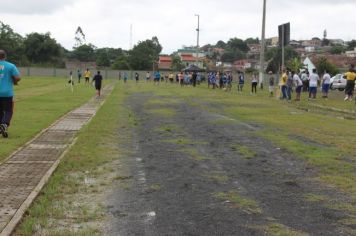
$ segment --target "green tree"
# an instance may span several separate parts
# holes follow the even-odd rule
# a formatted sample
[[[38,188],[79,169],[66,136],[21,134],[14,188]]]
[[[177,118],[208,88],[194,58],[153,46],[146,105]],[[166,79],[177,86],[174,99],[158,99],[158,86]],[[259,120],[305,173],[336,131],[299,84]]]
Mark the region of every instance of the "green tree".
[[[355,47],[356,49],[356,40],[353,40],[349,42],[348,45],[348,50],[354,50]]]
[[[334,45],[336,46],[332,46],[331,50],[330,48],[330,53],[333,54],[341,54],[345,52],[345,47],[341,45]]]
[[[247,38],[245,41],[246,44],[259,44],[260,43],[259,38]]]
[[[337,74],[339,73],[339,69],[333,64],[328,61],[327,58],[323,57],[319,57],[321,58],[318,58],[315,66],[318,74],[322,74],[326,71],[333,75]]]
[[[289,62],[288,60],[287,67],[287,68],[291,69],[293,71],[297,72],[304,67],[303,66],[303,65],[300,59],[298,58],[295,58],[291,59]]]
[[[12,28],[8,25],[7,25],[0,21],[0,48],[6,51],[7,53],[7,59],[12,62],[18,65],[21,65],[26,64],[27,59],[24,54],[23,40],[22,36],[14,32]]]
[[[73,49],[72,56],[73,58],[83,62],[94,61],[95,59],[95,51],[96,47],[94,45],[90,44],[84,44],[80,46]]]
[[[266,54],[266,60],[269,61],[267,68],[267,71],[271,71],[275,72],[279,71],[279,69],[282,63],[282,49],[280,48],[273,48],[269,50],[268,50]],[[288,65],[289,61],[293,60],[294,58],[298,58],[299,60],[299,56],[298,54],[292,47],[288,46],[289,47],[285,47],[285,64]]]
[[[129,59],[127,55],[123,54],[120,55],[116,58],[114,62],[111,66],[112,69],[123,70],[129,70],[130,68]]]
[[[36,64],[39,63],[53,63],[57,61],[57,60],[61,55],[61,45],[57,43],[55,39],[51,38],[50,34],[49,32],[44,34],[36,33],[32,33],[27,35],[24,41],[24,50],[27,57],[29,61]]]
[[[225,49],[226,47],[226,43],[224,41],[220,40],[216,43],[215,47],[220,48],[221,48]]]
[[[181,58],[177,55],[173,55],[171,56],[172,58],[172,64],[171,69],[174,71],[180,71],[185,67],[181,60]]]
[[[234,51],[239,50],[242,52],[246,52],[245,53],[249,51],[249,48],[246,42],[245,42],[241,39],[236,38],[232,38],[228,41],[227,46],[228,48]]]
[[[140,41],[129,53],[129,63],[132,69],[137,70],[147,70],[151,68],[152,68],[152,63],[158,61],[159,53],[161,52],[162,48],[162,47],[159,42],[157,37],[154,37],[150,40]]]

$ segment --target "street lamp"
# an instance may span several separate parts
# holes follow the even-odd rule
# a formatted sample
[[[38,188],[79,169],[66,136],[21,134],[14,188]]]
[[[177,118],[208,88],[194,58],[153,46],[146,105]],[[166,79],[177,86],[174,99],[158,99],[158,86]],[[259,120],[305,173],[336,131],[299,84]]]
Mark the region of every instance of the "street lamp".
[[[198,61],[199,45],[199,40],[200,24],[200,15],[198,14],[196,14],[194,15],[198,17],[198,26],[196,30],[197,32],[197,40],[196,55],[196,64],[198,67]]]
[[[260,86],[262,85],[264,78],[264,73],[265,55],[265,31],[266,13],[266,0],[263,0],[263,10],[262,27],[261,45],[260,60],[260,65],[259,80]]]

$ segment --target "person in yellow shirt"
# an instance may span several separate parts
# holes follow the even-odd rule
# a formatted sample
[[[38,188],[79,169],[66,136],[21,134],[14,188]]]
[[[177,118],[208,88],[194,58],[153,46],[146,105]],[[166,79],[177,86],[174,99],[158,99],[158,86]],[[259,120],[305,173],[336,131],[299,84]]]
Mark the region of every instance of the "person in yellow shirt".
[[[285,69],[283,69],[281,79],[280,77],[279,84],[281,92],[281,96],[280,99],[287,99],[287,88],[286,84],[288,77],[287,73]]]
[[[169,77],[168,77],[170,82],[173,83],[174,79],[174,76],[172,72],[170,72]]]
[[[346,94],[344,101],[348,101],[346,100],[352,101],[354,88],[355,88],[356,72],[354,68],[354,64],[353,66],[352,64],[348,72],[345,73],[344,76],[346,79],[347,80],[345,90],[345,96]]]
[[[88,67],[84,73],[85,80],[85,84],[89,83],[87,84],[89,84],[90,76],[91,78],[91,73],[89,69]]]

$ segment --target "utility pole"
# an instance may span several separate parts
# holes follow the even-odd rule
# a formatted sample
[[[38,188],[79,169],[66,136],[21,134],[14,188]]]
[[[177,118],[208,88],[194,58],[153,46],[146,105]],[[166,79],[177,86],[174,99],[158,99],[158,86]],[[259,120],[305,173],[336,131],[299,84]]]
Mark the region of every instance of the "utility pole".
[[[194,15],[198,17],[198,26],[196,30],[197,32],[197,40],[196,55],[196,66],[199,66],[198,63],[199,47],[199,40],[200,24],[200,15],[198,14],[196,14]]]
[[[266,0],[263,0],[263,11],[262,24],[262,28],[261,45],[260,60],[260,64],[259,81],[260,87],[263,87],[261,86],[264,80],[264,73],[265,55],[265,32],[266,14]]]

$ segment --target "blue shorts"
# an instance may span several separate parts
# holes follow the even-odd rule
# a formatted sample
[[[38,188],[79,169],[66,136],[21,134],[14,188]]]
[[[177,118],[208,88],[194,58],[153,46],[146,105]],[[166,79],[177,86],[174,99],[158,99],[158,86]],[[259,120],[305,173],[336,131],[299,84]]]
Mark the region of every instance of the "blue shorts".
[[[327,93],[328,93],[330,86],[329,84],[323,84],[322,87],[322,92]]]
[[[317,93],[317,87],[309,87],[309,92],[313,94],[313,93]]]
[[[302,86],[298,86],[296,89],[296,93],[301,93],[302,87],[304,86],[300,85]]]

